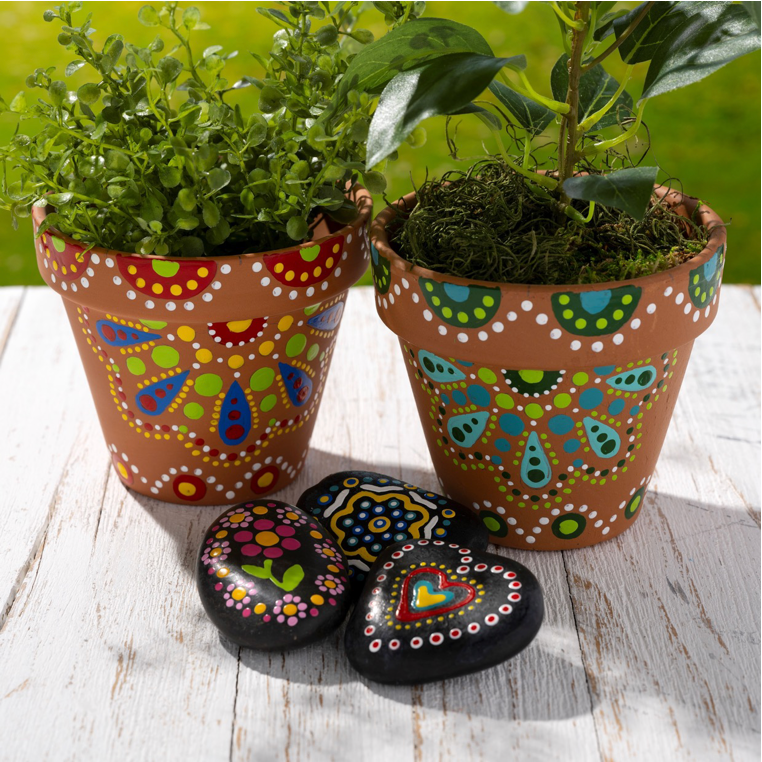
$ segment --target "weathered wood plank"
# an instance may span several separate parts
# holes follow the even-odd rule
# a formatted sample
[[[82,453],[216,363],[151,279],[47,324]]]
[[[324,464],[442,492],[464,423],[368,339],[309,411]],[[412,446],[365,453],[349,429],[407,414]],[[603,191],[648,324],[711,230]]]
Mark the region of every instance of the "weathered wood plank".
[[[12,605],[15,595],[43,541],[61,477],[73,453],[74,443],[81,432],[88,431],[99,438],[95,413],[76,349],[60,299],[46,288],[28,288],[25,294],[4,349],[0,366],[0,398],[5,401],[0,414],[0,427],[6,442],[13,445],[0,461],[0,482],[3,486],[3,509],[0,513],[0,608],[0,629]]]
[[[22,301],[25,289],[21,287],[8,287],[4,288],[0,288],[0,362],[9,335],[11,331],[18,313],[19,308]]]
[[[594,549],[566,553],[584,658],[593,691],[598,738],[604,759],[718,759],[752,760],[759,756],[759,356],[759,306],[749,289],[725,287],[717,323],[697,342],[653,484],[653,490],[636,525],[624,535]]]

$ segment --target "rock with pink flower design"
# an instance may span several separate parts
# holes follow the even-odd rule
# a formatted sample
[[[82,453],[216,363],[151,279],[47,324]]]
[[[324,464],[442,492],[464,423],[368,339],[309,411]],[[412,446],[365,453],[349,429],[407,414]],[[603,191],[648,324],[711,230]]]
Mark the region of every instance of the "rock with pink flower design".
[[[238,505],[225,511],[206,532],[200,548],[196,569],[197,586],[204,610],[223,636],[236,644],[260,650],[286,650],[300,647],[325,637],[342,623],[350,604],[347,563],[335,540],[318,522],[298,508],[277,500],[264,499]]]

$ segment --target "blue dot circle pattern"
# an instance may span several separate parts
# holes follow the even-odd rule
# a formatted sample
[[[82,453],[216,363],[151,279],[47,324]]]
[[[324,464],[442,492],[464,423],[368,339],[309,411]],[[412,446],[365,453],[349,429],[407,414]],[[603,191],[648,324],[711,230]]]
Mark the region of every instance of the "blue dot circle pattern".
[[[601,390],[597,388],[590,388],[581,393],[579,399],[580,408],[581,407],[586,410],[591,410],[599,406],[603,401],[604,396]]]
[[[549,419],[548,426],[553,434],[564,435],[573,430],[574,426],[574,421],[571,417],[564,415],[556,415]]]
[[[508,452],[511,448],[511,444],[506,439],[502,438],[495,439],[494,445],[498,451],[503,452]]]
[[[608,366],[603,366],[594,368],[595,373],[602,376],[608,375],[614,371],[616,366],[612,365]]]
[[[564,451],[570,454],[576,452],[579,448],[581,444],[579,440],[575,439],[571,439],[566,441],[563,445]],[[575,463],[576,466],[576,460]]]
[[[630,409],[630,415],[634,416],[635,415],[639,412],[639,407],[640,406],[636,405]]]
[[[610,415],[615,416],[620,414],[624,410],[625,406],[625,401],[622,399],[618,399],[611,402],[608,407],[608,411]]]
[[[491,395],[486,389],[479,385],[474,384],[467,388],[467,394],[469,399],[473,404],[481,407],[485,407],[489,406],[491,399]]]
[[[523,433],[524,429],[524,425],[521,418],[511,413],[505,413],[499,418],[499,423],[501,430],[510,435],[517,436]]]
[[[580,458],[573,460],[573,466],[578,468],[582,466],[584,462],[581,458]]]

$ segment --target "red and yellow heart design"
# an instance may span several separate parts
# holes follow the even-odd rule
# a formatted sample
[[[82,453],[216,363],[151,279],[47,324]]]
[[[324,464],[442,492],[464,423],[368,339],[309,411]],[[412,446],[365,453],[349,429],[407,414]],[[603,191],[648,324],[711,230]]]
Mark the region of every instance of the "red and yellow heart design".
[[[444,572],[432,567],[424,567],[413,571],[405,578],[395,616],[400,622],[408,622],[442,615],[465,606],[475,597],[476,591],[471,585],[460,582],[451,581]]]

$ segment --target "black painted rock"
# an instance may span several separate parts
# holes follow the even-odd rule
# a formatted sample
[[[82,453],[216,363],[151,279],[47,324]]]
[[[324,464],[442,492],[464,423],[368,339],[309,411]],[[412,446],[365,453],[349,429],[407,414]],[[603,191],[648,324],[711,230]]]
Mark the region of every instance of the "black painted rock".
[[[382,474],[362,471],[345,471],[332,474],[304,492],[296,503],[305,511],[316,517],[336,538],[349,563],[349,576],[356,595],[361,590],[371,566],[384,549],[401,541],[423,538],[445,540],[478,549],[486,548],[489,538],[488,531],[474,512],[462,505],[442,496]]]
[[[341,625],[350,604],[347,563],[334,539],[318,522],[297,508],[281,501],[266,499],[241,504],[224,512],[207,531],[202,542],[196,566],[197,588],[206,613],[223,635],[234,643],[260,650],[283,650],[301,647],[324,637]]]
[[[366,585],[347,626],[345,648],[351,664],[364,676],[380,683],[409,684],[429,682],[471,673],[496,665],[514,656],[531,642],[541,626],[544,609],[542,591],[536,578],[521,564],[494,554],[475,551],[439,541],[419,540],[388,549],[378,559],[372,568]]]

